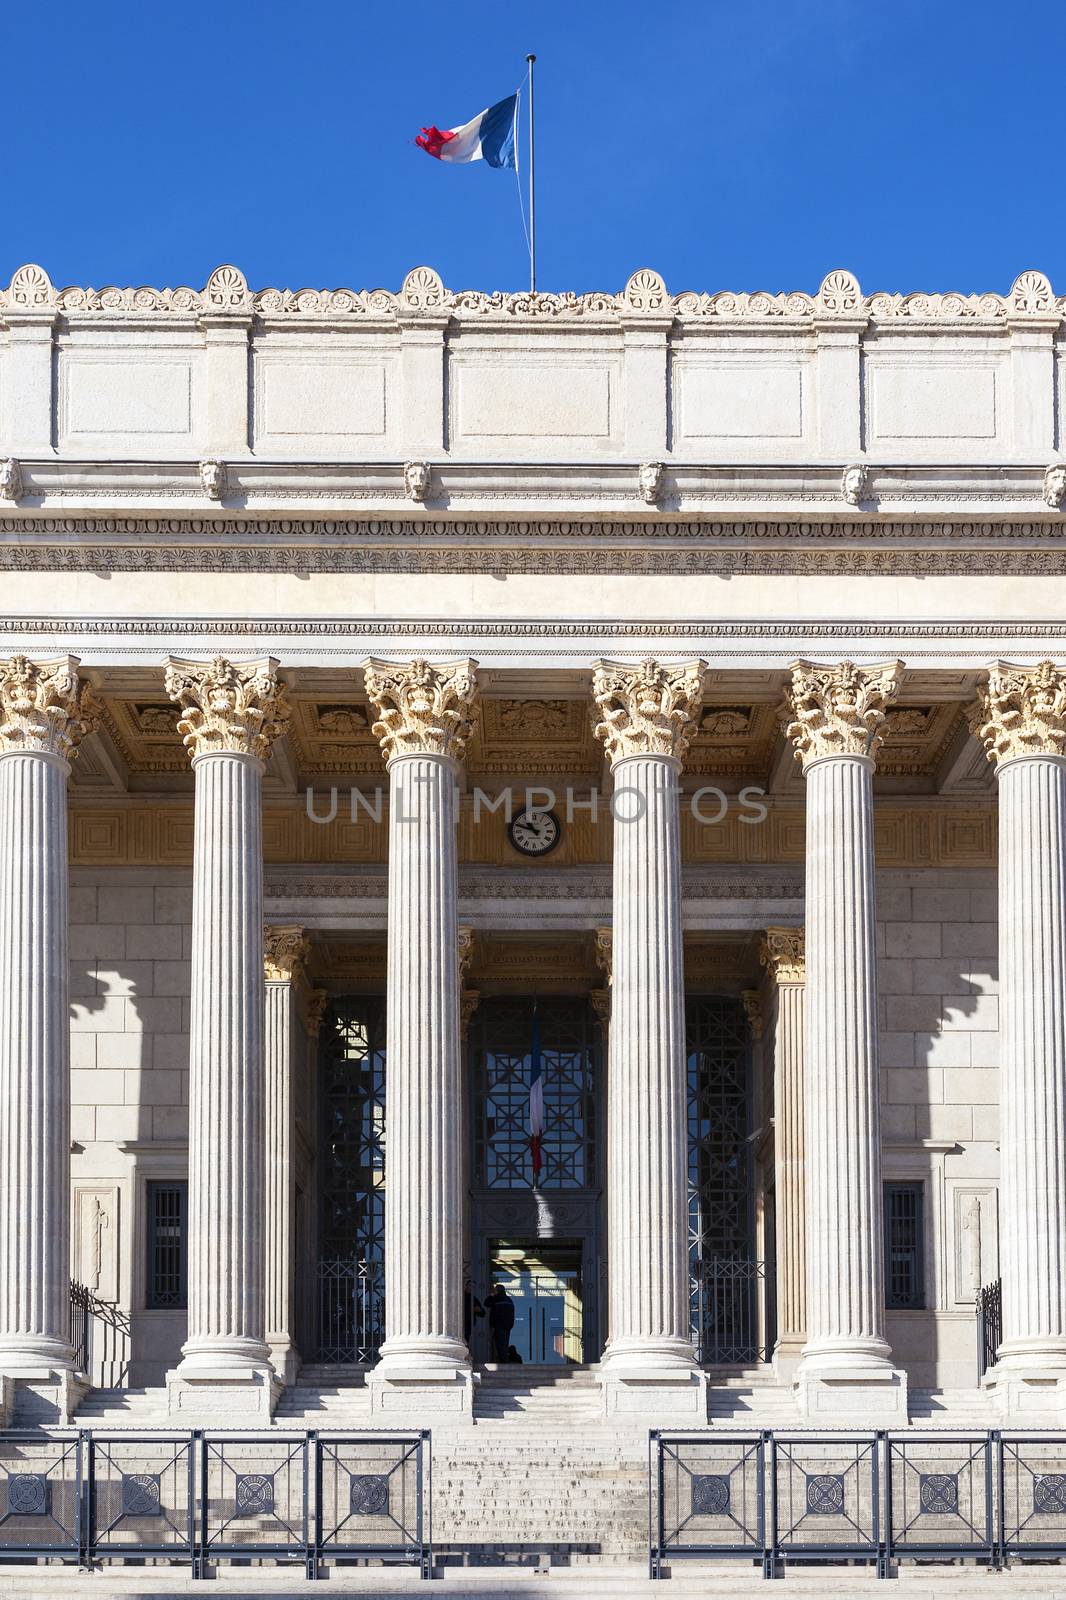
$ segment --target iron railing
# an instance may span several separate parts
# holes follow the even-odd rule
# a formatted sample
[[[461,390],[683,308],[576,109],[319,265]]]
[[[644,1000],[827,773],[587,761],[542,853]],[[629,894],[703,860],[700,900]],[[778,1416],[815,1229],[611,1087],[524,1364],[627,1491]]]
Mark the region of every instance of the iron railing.
[[[997,1363],[998,1350],[1003,1338],[1002,1305],[1002,1279],[997,1279],[978,1290],[976,1300],[978,1383],[989,1368]]]
[[[384,1275],[383,1262],[341,1257],[319,1259],[317,1271],[318,1342],[314,1359],[323,1364],[371,1364],[376,1362],[384,1336]]]
[[[205,1578],[219,1562],[256,1560],[303,1567],[308,1578],[318,1578],[329,1563],[369,1560],[412,1565],[428,1578],[431,1570],[431,1469],[429,1432],[365,1434],[225,1434],[198,1430],[152,1434],[81,1431],[0,1433],[0,1561],[67,1561],[89,1568],[114,1560],[188,1565],[194,1578]]]
[[[740,1256],[713,1256],[694,1263],[690,1271],[690,1285],[693,1340],[698,1350],[700,1363],[706,1366],[748,1364],[767,1360],[772,1349],[774,1334],[771,1325],[773,1272],[766,1262]]]
[[[77,1370],[88,1375],[95,1387],[118,1387],[125,1381],[129,1362],[131,1328],[129,1314],[113,1303],[101,1299],[84,1284],[70,1280],[70,1340],[74,1351]]]
[[[867,1563],[885,1578],[901,1560],[970,1561],[999,1569],[1011,1561],[1066,1560],[1066,1433],[1037,1435],[995,1430],[927,1432],[923,1430],[808,1433],[767,1431],[678,1434],[652,1431],[649,1467],[649,1536],[651,1577],[663,1578],[671,1564],[688,1558],[741,1560],[759,1566],[767,1579],[778,1576],[783,1565],[800,1561]]]

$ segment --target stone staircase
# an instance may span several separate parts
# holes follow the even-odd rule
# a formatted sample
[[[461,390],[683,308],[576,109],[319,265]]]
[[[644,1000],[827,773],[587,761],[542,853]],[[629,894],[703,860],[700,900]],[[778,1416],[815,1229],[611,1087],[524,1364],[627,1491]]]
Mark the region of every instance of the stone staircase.
[[[771,1367],[767,1363],[755,1366],[712,1373],[708,1397],[708,1419],[712,1426],[740,1428],[795,1428],[801,1426],[801,1419],[794,1402],[790,1388],[779,1383]]]
[[[974,1389],[962,1390],[918,1388],[909,1389],[908,1400],[910,1426],[917,1428],[942,1428],[963,1431],[970,1429],[986,1430],[1001,1424],[993,1410],[990,1398],[986,1392]]]
[[[125,1430],[159,1430],[167,1428],[167,1400],[165,1387],[142,1388],[103,1388],[91,1390],[79,1408],[74,1419],[74,1425],[83,1428]]]
[[[307,1429],[363,1429],[371,1427],[370,1398],[363,1370],[306,1365],[300,1371],[296,1383],[283,1391],[275,1412],[274,1421],[278,1428]]]

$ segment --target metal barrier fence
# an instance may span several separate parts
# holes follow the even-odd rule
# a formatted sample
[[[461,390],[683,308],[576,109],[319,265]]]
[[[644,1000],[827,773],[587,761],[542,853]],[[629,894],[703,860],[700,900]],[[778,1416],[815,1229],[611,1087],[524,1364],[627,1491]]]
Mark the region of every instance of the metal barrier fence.
[[[1002,1304],[1002,1279],[997,1279],[978,1290],[976,1301],[978,1369],[978,1383],[987,1370],[997,1362],[999,1346],[1003,1339]]]
[[[188,1566],[198,1579],[218,1562],[255,1560],[302,1566],[308,1578],[318,1578],[325,1564],[375,1560],[412,1565],[428,1578],[431,1565],[431,1458],[429,1434],[237,1434],[206,1432],[142,1434],[81,1431],[64,1433],[8,1432],[0,1434],[0,1561],[62,1560],[90,1568],[109,1561],[149,1561]]]
[[[970,1560],[998,1568],[1012,1561],[1066,1560],[1066,1435],[997,1431],[824,1433],[776,1432],[678,1434],[652,1431],[649,1465],[650,1576],[661,1579],[666,1564],[687,1559],[734,1559],[760,1566],[765,1577],[775,1577],[783,1564],[799,1561],[868,1563],[884,1578],[900,1560]]]

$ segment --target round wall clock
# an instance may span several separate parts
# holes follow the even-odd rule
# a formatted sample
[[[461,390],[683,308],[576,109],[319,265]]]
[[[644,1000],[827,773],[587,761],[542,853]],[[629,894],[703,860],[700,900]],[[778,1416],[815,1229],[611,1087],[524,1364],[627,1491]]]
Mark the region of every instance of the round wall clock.
[[[561,838],[561,826],[558,818],[553,812],[524,810],[514,817],[508,825],[508,833],[512,846],[520,853],[529,857],[541,857],[551,852],[558,844]]]

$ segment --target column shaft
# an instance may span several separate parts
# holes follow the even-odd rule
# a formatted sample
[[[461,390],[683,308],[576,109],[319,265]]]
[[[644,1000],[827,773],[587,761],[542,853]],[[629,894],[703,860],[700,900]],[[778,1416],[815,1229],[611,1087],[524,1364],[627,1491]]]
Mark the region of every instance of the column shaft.
[[[806,1366],[887,1363],[890,1355],[884,1336],[884,1308],[874,901],[872,759],[862,756],[840,756],[811,761],[807,766],[807,1082],[805,1102],[808,1241],[807,1345]]]
[[[458,765],[449,756],[425,754],[395,756],[390,762],[389,917],[387,996],[387,1109],[385,1239],[386,1341],[382,1350],[383,1366],[452,1367],[469,1361],[462,1331],[462,1209],[460,1139],[460,1069],[455,788]]]
[[[190,1045],[190,1141],[189,1322],[181,1372],[192,1377],[195,1367],[265,1368],[268,1354],[264,1338],[264,1018],[261,817],[261,762],[253,756],[226,751],[199,754],[193,762],[196,779]]]
[[[608,1363],[693,1366],[688,1272],[687,1111],[678,795],[679,760],[669,757],[632,757],[615,762],[613,974],[609,1058],[608,1205],[610,1277]]]
[[[67,761],[54,753],[0,753],[0,1208],[0,1370],[40,1366],[71,1370],[74,1355],[69,1341],[70,1165],[68,955],[68,879],[66,803]]]
[[[1001,1009],[1002,1013],[1001,1174],[1004,1343],[1000,1362],[1066,1369],[1066,759],[1055,754],[1006,760],[999,767]]]

